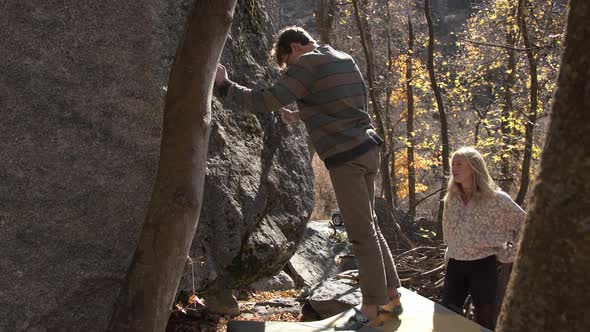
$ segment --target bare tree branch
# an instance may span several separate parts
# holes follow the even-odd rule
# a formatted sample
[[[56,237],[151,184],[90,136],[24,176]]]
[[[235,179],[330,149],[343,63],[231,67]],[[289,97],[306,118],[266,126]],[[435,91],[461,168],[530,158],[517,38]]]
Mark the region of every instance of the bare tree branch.
[[[531,48],[518,48],[505,45],[503,45],[492,43],[480,42],[467,39],[458,37],[460,38],[457,39],[467,42],[483,46],[495,47],[512,50],[517,51],[528,51],[533,49]]]
[[[404,216],[401,220],[405,220],[412,211],[415,210],[418,205],[422,202],[434,195],[442,191],[447,188],[441,188],[429,194],[418,201],[416,203]]]

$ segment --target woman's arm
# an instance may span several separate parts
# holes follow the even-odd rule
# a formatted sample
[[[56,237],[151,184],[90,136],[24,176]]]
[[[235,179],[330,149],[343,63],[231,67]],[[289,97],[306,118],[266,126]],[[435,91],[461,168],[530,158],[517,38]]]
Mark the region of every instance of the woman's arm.
[[[504,234],[505,242],[501,253],[498,258],[503,263],[508,263],[513,261],[516,256],[518,249],[518,244],[522,227],[526,218],[526,212],[517,204],[512,199],[508,194],[501,192],[498,196],[500,209],[502,214],[498,221],[500,224],[500,231]]]

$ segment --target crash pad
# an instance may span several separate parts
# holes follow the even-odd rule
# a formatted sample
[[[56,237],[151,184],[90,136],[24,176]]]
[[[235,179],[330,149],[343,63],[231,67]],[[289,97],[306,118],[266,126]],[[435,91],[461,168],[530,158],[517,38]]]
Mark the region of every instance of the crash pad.
[[[400,288],[402,303],[404,310],[403,314],[398,317],[387,321],[380,327],[376,328],[364,327],[360,332],[375,332],[379,331],[392,332],[485,332],[489,330],[446,308],[405,288]],[[345,321],[354,314],[354,308],[337,315],[319,321],[305,322],[259,322],[232,320],[227,325],[227,332],[329,332],[334,331],[334,326]]]

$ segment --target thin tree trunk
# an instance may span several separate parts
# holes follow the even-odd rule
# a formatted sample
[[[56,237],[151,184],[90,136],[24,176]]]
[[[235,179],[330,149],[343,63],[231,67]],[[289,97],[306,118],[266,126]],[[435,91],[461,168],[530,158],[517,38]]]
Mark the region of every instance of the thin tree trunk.
[[[511,157],[512,155],[508,148],[511,145],[513,145],[513,131],[509,126],[513,113],[512,90],[516,77],[516,61],[515,50],[511,49],[507,49],[507,70],[504,85],[504,97],[505,103],[502,111],[501,122],[501,128],[503,147],[501,150],[501,173],[504,180],[500,182],[500,186],[505,193],[509,193],[513,183],[507,180],[512,177]],[[496,299],[494,307],[494,322],[500,314],[502,304],[511,272],[512,268],[512,264],[502,264],[499,269],[498,278],[498,285],[496,293]],[[507,46],[516,47],[516,37],[514,31],[506,30],[506,40]],[[518,16],[515,12],[513,15]]]
[[[414,146],[415,142],[414,135],[414,100],[412,82],[413,78],[412,65],[414,42],[414,33],[412,23],[410,18],[408,15],[408,47],[406,63],[406,81],[407,103],[407,119],[406,124],[408,145],[407,148],[407,160],[408,182],[408,195],[409,199],[408,214],[412,221],[415,217],[416,194],[415,189],[416,177],[414,161]]]
[[[512,121],[513,111],[512,90],[515,82],[516,72],[516,61],[515,50],[511,49],[507,49],[507,66],[506,77],[504,83],[504,106],[502,110],[501,121],[500,125],[501,129],[503,145],[503,149],[501,149],[501,172],[503,179],[512,179],[511,154],[508,147],[513,145],[513,130],[511,130],[510,123]],[[514,32],[506,31],[506,41],[508,46],[515,47],[516,39]],[[512,183],[507,181],[500,182],[500,187],[509,194]]]
[[[590,324],[588,312],[590,288],[588,281],[588,267],[590,263],[590,161],[588,151],[590,144],[590,112],[588,108],[590,104],[590,26],[587,21],[590,16],[590,3],[586,0],[570,0],[565,37],[564,50],[554,98],[548,135],[542,154],[539,177],[536,181],[519,251],[496,332],[546,331],[587,331]]]
[[[362,19],[365,38],[365,43],[372,60],[373,62],[375,59],[375,47],[373,41],[370,22],[371,22],[370,17],[369,0],[361,0],[361,4],[358,8],[359,12],[359,18]],[[375,78],[375,76],[372,77]],[[357,4],[358,6],[358,1]],[[373,72],[374,74],[374,69]]]
[[[381,109],[377,99],[377,94],[374,82],[374,68],[372,56],[369,50],[363,22],[359,11],[358,0],[352,0],[355,16],[359,30],[367,65],[367,78],[369,86],[369,93],[376,119],[377,132],[382,138],[386,139]],[[389,163],[387,157],[387,153],[382,153],[381,170],[382,179],[383,181],[382,186],[384,190],[388,208],[391,211],[393,211],[393,198],[391,183],[389,176]],[[386,150],[388,148],[386,143]]]
[[[166,99],[158,173],[138,245],[110,322],[109,331],[164,331],[168,321],[174,298],[194,235],[201,208],[209,137],[211,96],[215,72],[233,16],[236,0],[218,1],[195,1],[171,71]]]
[[[321,44],[331,44],[331,39],[332,25],[334,16],[335,8],[334,0],[315,0],[315,10],[314,10],[316,22],[319,30],[320,40]]]
[[[531,82],[530,107],[527,117],[527,122],[525,128],[525,146],[523,158],[521,179],[520,188],[515,201],[518,205],[523,205],[527,193],[530,180],[530,169],[532,156],[533,136],[535,124],[537,119],[538,97],[538,85],[537,64],[531,41],[530,41],[527,29],[525,7],[525,0],[519,0],[517,13],[518,21],[524,44],[526,51],[529,66]]]
[[[319,35],[320,43],[325,44],[331,44],[332,25],[334,17],[335,9],[335,5],[334,0],[314,0],[314,14],[315,20],[319,30]],[[316,152],[310,137],[307,135],[306,140],[308,148],[310,165]]]
[[[393,90],[390,83],[392,81],[393,71],[393,54],[391,42],[391,14],[388,3],[386,1],[387,11],[387,35],[388,69],[386,82],[385,107],[385,116],[387,128],[386,139],[390,140],[388,144],[390,153],[390,160],[391,168],[389,176],[391,183],[393,206],[398,206],[398,189],[396,179],[396,157],[395,152],[394,129],[391,119],[390,108],[391,110],[391,95]]]
[[[369,83],[369,96],[370,96],[376,118],[377,126],[377,132],[382,138],[386,139],[387,137],[385,132],[382,114],[380,106],[377,100],[377,94],[374,85],[374,68],[371,54],[367,45],[367,40],[364,27],[359,12],[358,0],[352,0],[355,16],[361,37],[361,41],[367,64],[367,75]],[[393,216],[394,209],[392,187],[389,175],[389,166],[387,153],[383,153],[381,163],[382,185],[385,195],[389,218],[391,222],[396,223],[395,228],[404,242],[411,247],[414,245],[402,233]],[[386,151],[388,149],[386,141]]]
[[[446,186],[450,171],[449,156],[450,155],[449,150],[448,129],[447,120],[441,93],[437,84],[434,66],[434,31],[432,18],[430,8],[430,0],[425,0],[424,5],[424,11],[427,21],[429,38],[428,39],[428,58],[427,65],[432,89],[435,96],[441,128],[442,158],[443,170],[443,176],[441,186],[442,190],[440,196],[439,208],[437,220],[437,224],[436,237],[440,239],[442,236],[442,217],[444,208],[443,199],[446,193]]]

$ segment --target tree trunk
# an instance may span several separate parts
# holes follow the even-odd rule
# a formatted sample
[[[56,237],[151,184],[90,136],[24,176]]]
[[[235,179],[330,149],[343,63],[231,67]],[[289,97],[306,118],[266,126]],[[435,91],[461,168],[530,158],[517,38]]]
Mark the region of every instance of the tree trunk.
[[[505,193],[510,193],[513,182],[509,180],[513,177],[511,164],[512,156],[509,146],[514,145],[513,131],[509,125],[513,115],[512,89],[516,79],[516,61],[515,50],[511,49],[507,49],[507,68],[506,77],[504,83],[504,99],[505,103],[502,111],[501,122],[500,126],[502,135],[503,147],[500,151],[501,153],[501,167],[502,181],[500,181],[500,186]],[[494,322],[500,314],[502,304],[506,291],[512,268],[512,264],[502,264],[499,269],[498,278],[498,284],[494,308]],[[506,30],[506,37],[507,46],[516,47],[516,34],[510,30]]]
[[[391,42],[391,14],[389,6],[386,2],[384,5],[387,6],[387,41],[388,67],[386,83],[385,104],[385,117],[387,133],[385,138],[389,140],[389,160],[391,167],[389,178],[391,182],[391,186],[393,206],[398,206],[398,189],[396,179],[396,158],[395,149],[394,130],[394,126],[392,123],[390,111],[391,105],[390,101],[393,90],[390,83],[393,79],[393,54]]]
[[[314,11],[316,23],[318,27],[320,36],[320,42],[323,44],[331,44],[332,25],[334,17],[335,9],[335,5],[334,0],[314,0]],[[311,163],[316,152],[310,137],[307,136],[306,140]]]
[[[210,112],[212,87],[217,66],[233,16],[236,0],[218,1],[195,1],[171,71],[165,105],[161,149],[157,176],[138,246],[112,316],[109,331],[164,331],[172,308],[174,298],[193,238],[201,208],[206,164],[211,116]]]
[[[541,161],[539,177],[536,182],[528,216],[509,289],[500,317],[497,332],[538,331],[587,331],[590,324],[590,318],[588,314],[590,287],[588,280],[588,268],[590,264],[590,158],[588,151],[590,144],[590,89],[590,25],[588,21],[590,14],[590,2],[583,0],[571,0],[566,29],[564,49],[551,115],[551,122]]]
[[[520,188],[515,201],[518,204],[522,206],[524,202],[527,193],[530,180],[530,168],[532,156],[533,137],[534,129],[537,119],[538,97],[538,85],[537,64],[532,44],[529,38],[527,27],[525,12],[525,0],[519,0],[517,13],[519,27],[523,38],[524,45],[527,50],[526,52],[529,66],[531,82],[530,107],[527,117],[527,122],[525,128],[525,146],[522,166],[522,170]]]
[[[377,132],[382,138],[387,139],[386,133],[385,133],[381,109],[377,99],[377,94],[374,82],[374,68],[372,54],[369,50],[369,48],[363,22],[362,21],[357,0],[352,0],[355,16],[357,23],[366,60],[367,74],[367,78],[369,85],[369,93],[376,119]],[[389,211],[393,212],[392,188],[389,176],[389,165],[387,153],[382,153],[381,169],[382,181],[383,181],[382,186],[384,190]],[[386,151],[389,147],[386,141]]]
[[[428,39],[428,57],[427,66],[429,74],[431,87],[435,96],[441,128],[442,158],[443,172],[438,215],[437,222],[436,237],[440,239],[442,236],[442,217],[444,208],[443,199],[446,193],[447,180],[450,174],[449,153],[448,126],[442,96],[439,88],[437,84],[434,66],[434,31],[432,18],[430,8],[430,0],[425,0],[424,5],[424,10],[427,22],[429,38]]]
[[[414,32],[410,17],[408,15],[408,31],[409,35],[408,40],[408,47],[406,63],[406,81],[407,103],[407,138],[408,142],[407,151],[408,190],[409,203],[408,210],[408,215],[412,221],[415,217],[416,196],[415,187],[416,178],[414,160],[414,145],[415,141],[414,136],[414,127],[413,123],[414,119],[414,100],[412,82],[413,78],[412,67],[414,40]]]
[[[351,0],[354,7],[355,16],[359,30],[364,53],[366,58],[367,66],[367,75],[369,83],[369,95],[372,102],[377,124],[377,132],[386,142],[386,151],[391,148],[391,153],[393,153],[390,143],[388,144],[386,134],[384,128],[384,124],[381,109],[379,104],[377,101],[377,93],[374,84],[374,70],[372,58],[372,54],[369,50],[364,27],[359,12],[359,8],[357,0]],[[381,167],[380,171],[382,175],[382,188],[384,189],[389,218],[390,222],[395,223],[397,234],[409,247],[415,246],[401,231],[393,216],[394,209],[392,187],[390,179],[390,175],[388,159],[388,153],[382,153]]]
[[[501,128],[503,147],[501,150],[501,172],[503,180],[499,183],[502,190],[509,193],[512,186],[512,181],[508,181],[513,177],[511,164],[512,156],[509,146],[513,145],[513,131],[510,127],[510,122],[513,121],[513,110],[512,91],[516,77],[516,61],[515,50],[511,49],[507,49],[507,69],[504,84],[504,105],[502,111],[500,127]],[[514,32],[507,30],[506,33],[506,38],[507,46],[514,47],[516,46],[516,37]]]
[[[314,9],[316,23],[318,27],[319,31],[320,42],[323,44],[331,44],[331,37],[332,25],[334,16],[335,8],[334,0],[314,0],[314,4],[315,10]]]

